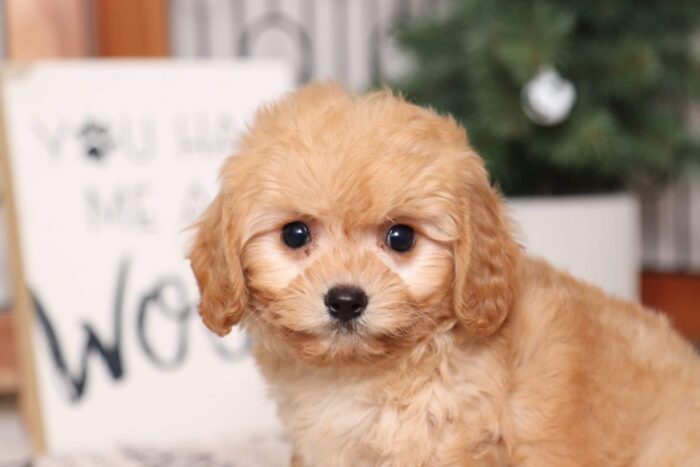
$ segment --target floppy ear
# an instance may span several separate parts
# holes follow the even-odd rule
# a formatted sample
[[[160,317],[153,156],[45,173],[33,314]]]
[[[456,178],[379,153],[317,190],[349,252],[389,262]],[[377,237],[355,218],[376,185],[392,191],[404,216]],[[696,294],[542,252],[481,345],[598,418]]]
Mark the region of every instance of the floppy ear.
[[[240,262],[240,247],[235,240],[236,236],[232,224],[226,221],[227,217],[223,207],[223,197],[220,193],[207,209],[195,226],[197,233],[190,255],[191,266],[199,286],[201,297],[198,310],[205,324],[213,331],[222,336],[230,332],[233,325],[238,323],[247,304],[247,292]]]
[[[456,315],[471,334],[477,336],[487,336],[496,331],[504,321],[513,302],[515,294],[517,269],[521,250],[512,236],[504,204],[499,194],[489,185],[487,176],[482,165],[470,169],[473,182],[467,186],[463,194],[465,198],[463,205],[462,228],[455,247],[455,288],[454,305]]]

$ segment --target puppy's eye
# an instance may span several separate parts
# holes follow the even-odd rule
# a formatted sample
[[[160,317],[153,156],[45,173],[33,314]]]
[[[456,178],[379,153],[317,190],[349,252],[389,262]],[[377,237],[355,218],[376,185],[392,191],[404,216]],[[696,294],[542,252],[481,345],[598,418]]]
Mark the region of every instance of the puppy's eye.
[[[409,226],[402,224],[398,224],[390,227],[386,236],[386,245],[397,252],[406,252],[414,246],[415,242],[415,230]]]
[[[310,234],[307,226],[302,222],[296,221],[284,225],[281,232],[281,236],[284,243],[289,247],[295,249],[303,246],[310,241]]]

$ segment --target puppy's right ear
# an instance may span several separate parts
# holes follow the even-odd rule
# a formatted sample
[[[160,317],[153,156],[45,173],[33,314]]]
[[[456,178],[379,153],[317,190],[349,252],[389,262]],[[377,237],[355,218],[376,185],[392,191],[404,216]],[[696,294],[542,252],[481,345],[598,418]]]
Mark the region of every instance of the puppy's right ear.
[[[210,205],[195,226],[197,233],[189,258],[198,284],[201,296],[198,310],[205,324],[220,337],[230,332],[233,325],[239,322],[247,303],[247,292],[240,262],[240,246],[232,224],[226,221],[228,217],[224,211],[223,197],[221,193]]]
[[[504,204],[499,194],[490,185],[481,160],[474,156],[464,159],[465,180],[472,180],[463,187],[463,204],[466,208],[464,215],[461,235],[455,246],[455,276],[454,301],[456,314],[464,326],[472,335],[482,337],[490,335],[501,326],[512,306],[516,295],[518,266],[521,254],[520,248],[512,236],[510,224]]]

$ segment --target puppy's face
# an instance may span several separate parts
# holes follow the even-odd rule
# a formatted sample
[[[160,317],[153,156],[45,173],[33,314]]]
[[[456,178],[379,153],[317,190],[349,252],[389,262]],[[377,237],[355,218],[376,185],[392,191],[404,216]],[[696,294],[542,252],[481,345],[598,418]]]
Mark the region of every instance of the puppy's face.
[[[517,258],[517,248],[511,240],[498,196],[490,188],[480,159],[469,150],[463,130],[453,122],[384,92],[354,99],[333,85],[312,85],[260,113],[240,146],[240,154],[227,162],[222,172],[222,191],[198,224],[199,231],[190,259],[202,293],[200,312],[211,329],[222,334],[241,321],[267,349],[320,365],[353,361],[376,361],[401,354],[444,324],[458,322],[475,335],[491,334],[504,319],[513,294],[512,272]]]

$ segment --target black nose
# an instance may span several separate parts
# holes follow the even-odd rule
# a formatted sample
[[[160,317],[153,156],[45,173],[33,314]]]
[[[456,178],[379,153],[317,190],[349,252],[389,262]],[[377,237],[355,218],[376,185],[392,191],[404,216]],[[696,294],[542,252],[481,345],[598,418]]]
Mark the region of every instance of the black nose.
[[[365,309],[368,303],[368,298],[364,291],[358,287],[341,285],[331,288],[326,294],[324,298],[324,302],[330,315],[339,320],[347,322],[360,316]]]

